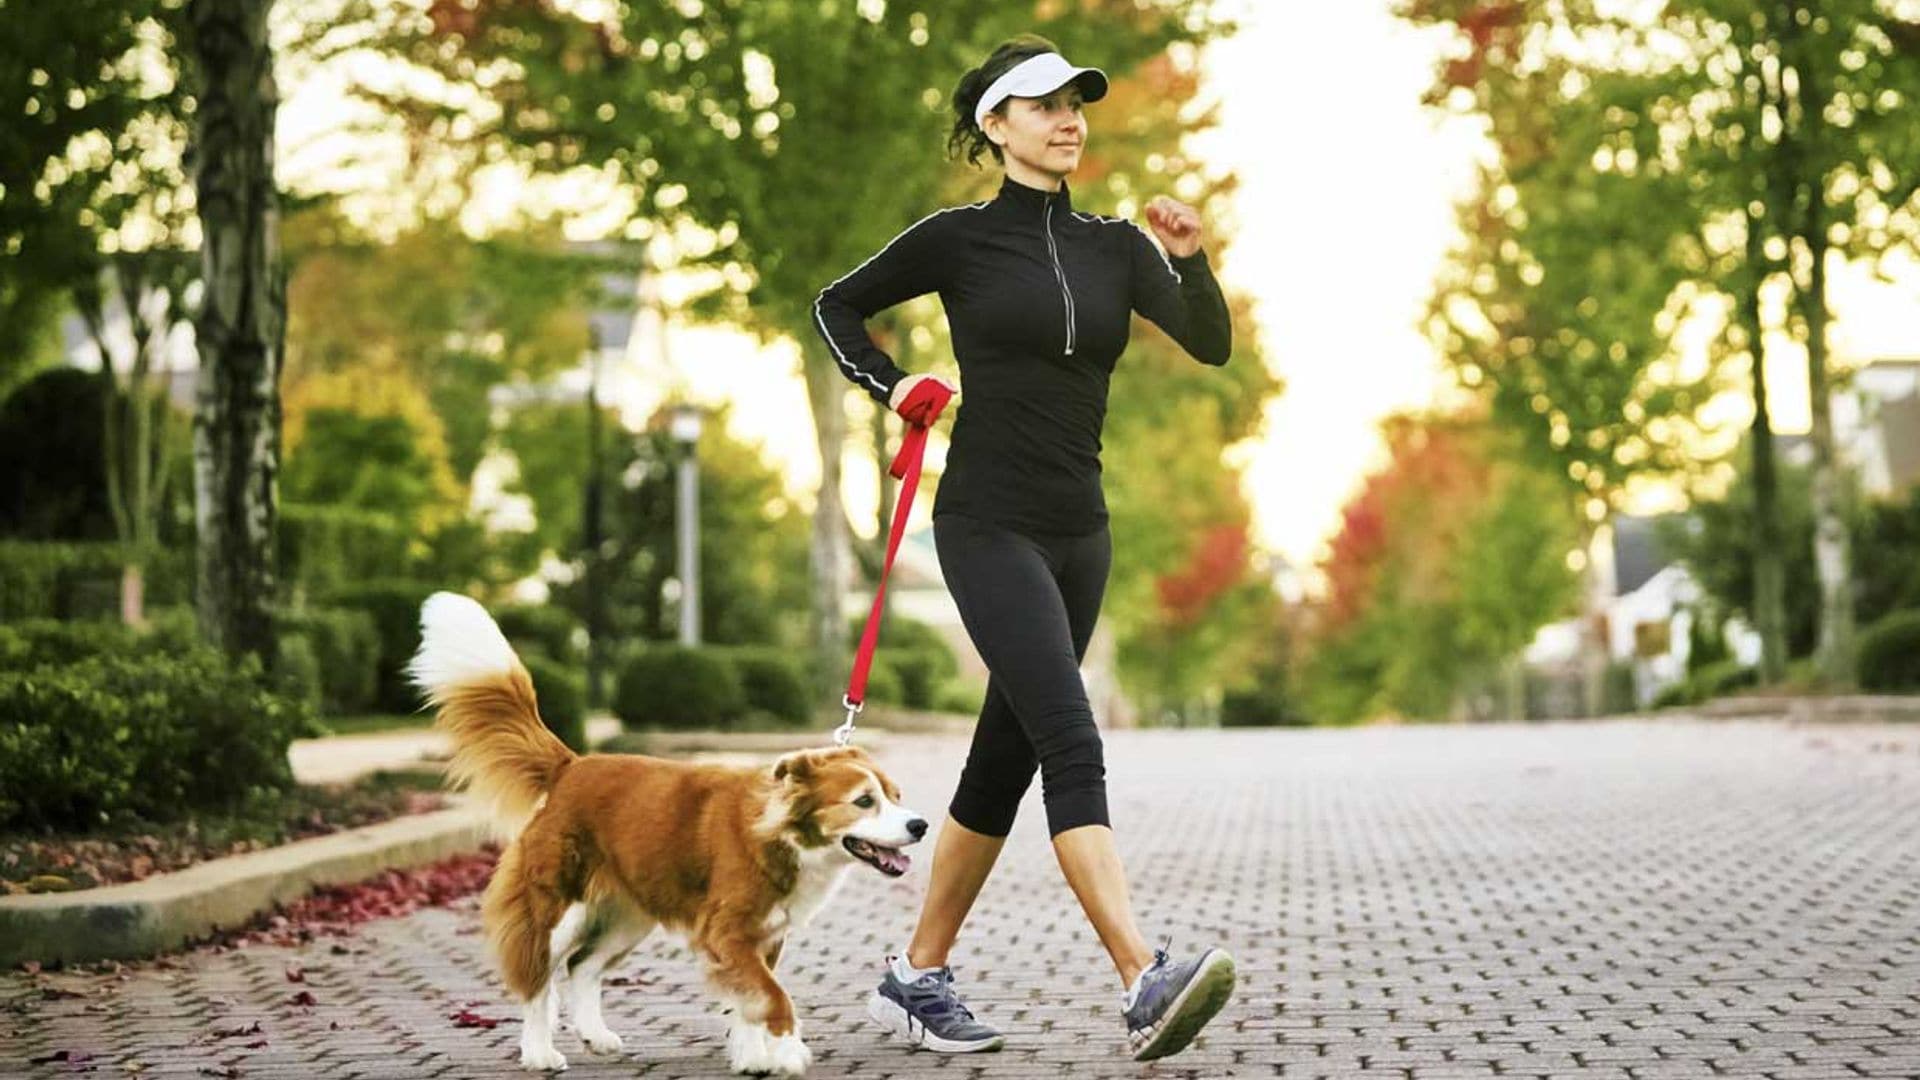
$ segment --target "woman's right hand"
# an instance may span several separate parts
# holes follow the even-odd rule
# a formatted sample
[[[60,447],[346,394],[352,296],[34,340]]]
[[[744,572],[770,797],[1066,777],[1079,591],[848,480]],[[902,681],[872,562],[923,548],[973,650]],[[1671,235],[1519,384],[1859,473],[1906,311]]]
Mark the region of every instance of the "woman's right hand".
[[[959,387],[947,378],[924,373],[908,374],[896,384],[890,395],[888,407],[897,413],[915,386],[921,381],[930,379],[954,394],[959,394]]]

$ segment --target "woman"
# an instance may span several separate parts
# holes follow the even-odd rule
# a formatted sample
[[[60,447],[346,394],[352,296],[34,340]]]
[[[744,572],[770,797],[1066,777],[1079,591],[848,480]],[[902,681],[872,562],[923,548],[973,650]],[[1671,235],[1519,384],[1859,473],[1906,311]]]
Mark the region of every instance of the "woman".
[[[1120,975],[1129,1045],[1139,1061],[1179,1052],[1226,1001],[1234,982],[1233,960],[1217,948],[1181,962],[1147,946],[1134,922],[1125,876],[1108,820],[1102,744],[1078,670],[1100,608],[1111,556],[1098,453],[1110,374],[1129,337],[1131,311],[1140,311],[1204,364],[1224,365],[1230,352],[1229,312],[1201,248],[1198,212],[1163,195],[1145,213],[1167,256],[1128,220],[1074,211],[1065,179],[1084,153],[1088,129],[1081,105],[1105,96],[1108,80],[1098,69],[1073,67],[1044,39],[1029,34],[1005,43],[956,87],[949,150],[975,164],[984,151],[1005,167],[996,198],[929,214],[822,292],[815,304],[815,322],[846,377],[897,411],[926,374],[905,374],[867,336],[864,319],[906,299],[937,290],[943,300],[965,389],[933,513],[942,574],[991,676],[970,751],[932,859],[927,896],[910,945],[893,957],[868,1006],[874,1019],[930,1049],[952,1052],[998,1049],[1003,1036],[971,1015],[954,991],[947,955],[1012,826],[1018,804],[1038,767],[1057,861]]]

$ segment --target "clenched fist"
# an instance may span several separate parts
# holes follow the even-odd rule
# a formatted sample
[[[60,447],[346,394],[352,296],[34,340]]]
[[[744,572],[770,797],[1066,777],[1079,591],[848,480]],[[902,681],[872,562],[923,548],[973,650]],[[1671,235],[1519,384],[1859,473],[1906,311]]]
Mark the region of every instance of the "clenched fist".
[[[1151,200],[1144,209],[1147,222],[1171,257],[1187,257],[1197,252],[1201,245],[1201,219],[1198,210],[1166,195],[1160,195]]]
[[[950,393],[959,394],[959,387],[948,379],[930,374],[918,373],[907,375],[896,384],[889,397],[889,408],[897,413],[917,383],[929,379],[946,388]]]

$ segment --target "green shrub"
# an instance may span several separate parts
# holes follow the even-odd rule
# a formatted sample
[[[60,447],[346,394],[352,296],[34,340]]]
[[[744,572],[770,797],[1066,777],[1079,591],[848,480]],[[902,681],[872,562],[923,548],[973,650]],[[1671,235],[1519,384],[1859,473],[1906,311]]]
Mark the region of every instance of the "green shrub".
[[[969,680],[956,677],[944,681],[936,693],[932,707],[936,711],[954,713],[977,714],[983,705],[985,692],[983,687]]]
[[[281,613],[276,617],[282,635],[299,635],[308,641],[318,666],[319,707],[329,715],[348,715],[366,712],[373,704],[378,694],[382,644],[378,627],[369,612],[352,608],[313,608]]]
[[[281,633],[277,641],[272,682],[278,691],[299,702],[309,710],[318,710],[322,699],[322,680],[321,667],[312,639],[305,633]]]
[[[409,565],[408,532],[389,514],[347,506],[306,504],[291,502],[282,504],[277,533],[280,579],[299,596],[329,595],[368,580],[389,576]]]
[[[648,648],[631,657],[622,667],[615,693],[614,711],[627,728],[709,729],[724,730],[734,727],[748,709],[745,691],[734,667],[715,651],[674,646]]]
[[[405,667],[420,643],[419,617],[421,605],[436,588],[425,583],[401,580],[369,582],[335,591],[327,599],[328,605],[363,611],[373,619],[379,642],[374,706],[379,712],[408,713],[421,706],[421,696],[405,675]]]
[[[734,647],[725,650],[725,656],[733,665],[739,677],[748,707],[768,715],[781,726],[803,726],[811,720],[816,702],[807,684],[804,667],[791,653],[774,648]]]
[[[863,702],[900,707],[905,705],[905,686],[896,668],[877,659],[870,669]]]
[[[198,644],[197,633],[191,623],[183,624],[172,609],[160,609],[146,631],[138,631],[115,619],[72,620],[52,619],[26,619],[0,625],[0,671],[24,671],[47,665],[62,665],[101,655],[151,655],[180,652]]]
[[[1856,676],[1862,690],[1884,693],[1920,692],[1920,610],[1903,610],[1891,613],[1871,625],[1860,634],[1857,645]]]
[[[929,710],[933,708],[937,690],[943,680],[954,673],[946,668],[952,657],[950,652],[926,648],[892,649],[881,652],[876,659],[876,664],[884,664],[892,670],[900,685],[900,703],[908,708],[919,710]]]
[[[288,743],[312,721],[303,705],[265,688],[257,661],[232,662],[213,649],[198,648],[173,656],[102,656],[68,665],[0,675],[0,827],[84,828],[126,820],[162,821],[186,816],[199,809],[231,808],[263,790],[289,787]]]
[[[1663,688],[1655,697],[1651,704],[1652,709],[1699,704],[1741,689],[1758,686],[1758,669],[1742,666],[1737,660],[1728,659],[1705,664],[1682,681]]]
[[[113,542],[71,543],[0,541],[0,620],[106,618],[118,615],[121,575],[131,550]],[[144,601],[157,607],[191,600],[192,551],[158,548],[149,550],[140,558],[144,569]]]
[[[587,714],[585,681],[584,674],[569,666],[555,661],[537,653],[522,653],[520,658],[532,678],[537,697],[540,715],[547,727],[571,748],[580,753],[587,752],[586,718]]]
[[[874,650],[874,672],[886,666],[891,671],[886,702],[912,709],[933,709],[940,686],[955,675],[960,675],[960,661],[939,630],[917,620],[890,614],[879,626],[879,643]],[[849,648],[860,648],[860,634],[866,631],[866,615],[859,615],[849,622]]]
[[[504,606],[492,612],[496,622],[515,649],[524,657],[528,651],[537,651],[551,659],[565,665],[579,665],[585,662],[584,625],[573,613],[556,604]]]

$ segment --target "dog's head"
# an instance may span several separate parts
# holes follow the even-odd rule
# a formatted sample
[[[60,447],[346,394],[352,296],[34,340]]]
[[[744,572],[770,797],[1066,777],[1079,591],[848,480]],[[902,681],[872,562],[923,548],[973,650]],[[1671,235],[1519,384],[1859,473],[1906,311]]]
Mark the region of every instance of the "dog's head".
[[[863,750],[851,746],[831,749],[798,751],[780,758],[771,772],[788,809],[781,827],[796,844],[807,849],[835,848],[893,878],[905,873],[911,861],[901,849],[922,839],[929,828],[926,819],[901,805],[898,788]]]

